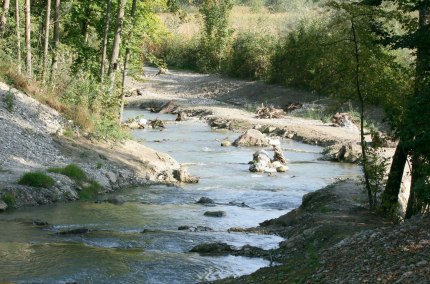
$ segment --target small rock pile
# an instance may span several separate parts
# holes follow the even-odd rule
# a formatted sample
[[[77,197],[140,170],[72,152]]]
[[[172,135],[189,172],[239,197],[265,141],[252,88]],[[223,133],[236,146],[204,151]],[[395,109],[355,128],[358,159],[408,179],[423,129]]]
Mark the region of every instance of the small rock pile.
[[[322,254],[320,260],[320,265],[316,273],[312,276],[308,278],[308,283],[428,283],[430,280],[430,232],[428,228],[430,227],[430,215],[418,216],[397,226],[379,228],[375,230],[368,230],[361,232],[350,238],[344,240]]]

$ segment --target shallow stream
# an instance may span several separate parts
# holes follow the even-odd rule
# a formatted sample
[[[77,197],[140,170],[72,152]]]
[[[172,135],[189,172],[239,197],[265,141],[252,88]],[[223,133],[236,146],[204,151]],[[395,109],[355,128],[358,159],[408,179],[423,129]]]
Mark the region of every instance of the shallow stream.
[[[230,227],[253,227],[265,220],[277,217],[299,206],[303,195],[323,187],[342,177],[356,176],[361,172],[357,166],[318,161],[322,148],[287,140],[282,141],[285,156],[289,161],[289,172],[272,177],[265,174],[256,174],[248,172],[248,162],[256,148],[221,147],[220,143],[224,138],[235,139],[239,134],[228,131],[212,131],[206,123],[193,120],[178,123],[174,122],[175,116],[155,114],[136,109],[125,110],[125,118],[143,114],[148,119],[158,118],[169,121],[164,131],[148,129],[134,131],[134,137],[149,147],[168,153],[179,162],[187,165],[189,172],[201,178],[199,183],[179,187],[165,186],[138,187],[118,192],[126,201],[122,206],[108,203],[77,202],[10,211],[0,215],[0,281],[5,280],[23,283],[191,283],[251,273],[262,267],[270,265],[269,260],[232,256],[210,257],[188,252],[193,247],[200,243],[225,242],[238,248],[248,244],[267,249],[277,247],[282,237],[244,233],[227,233]],[[179,231],[178,227],[182,225],[211,227],[213,231],[195,232]],[[57,232],[88,227],[89,233],[78,235],[61,235]],[[211,207],[194,203],[203,196],[213,199],[217,203]],[[227,215],[221,218],[205,217],[203,212],[223,210]],[[41,227],[34,225],[31,220],[39,219],[48,222],[49,226]]]

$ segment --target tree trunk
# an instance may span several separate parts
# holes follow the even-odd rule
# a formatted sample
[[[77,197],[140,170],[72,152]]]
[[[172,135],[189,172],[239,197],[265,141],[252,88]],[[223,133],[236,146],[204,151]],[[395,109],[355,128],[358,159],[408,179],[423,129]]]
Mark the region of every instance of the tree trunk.
[[[370,185],[368,168],[367,162],[366,143],[364,133],[364,111],[365,105],[364,97],[361,90],[360,75],[360,57],[358,43],[354,21],[351,18],[351,29],[353,38],[355,63],[356,63],[355,78],[356,91],[360,102],[360,137],[361,149],[363,168],[365,183],[365,187],[367,192],[369,205],[372,207],[375,203],[373,199],[371,186]]]
[[[82,26],[81,32],[84,39],[84,43],[86,44],[88,43],[89,35],[89,25],[91,14],[91,9],[89,1],[87,1],[85,9],[85,17],[83,21]]]
[[[3,5],[3,10],[0,19],[0,36],[3,37],[6,27],[6,23],[9,10],[10,2],[10,0],[4,0]]]
[[[60,31],[59,12],[61,1],[59,0],[55,0],[54,13],[54,28],[53,49],[52,57],[51,70],[51,80],[53,79],[55,75],[55,71],[57,67],[58,55],[58,49],[60,34],[59,36]]]
[[[22,73],[21,66],[22,66],[21,59],[21,42],[20,23],[20,17],[19,0],[16,0],[15,10],[16,16],[15,14],[16,26],[17,45],[17,55],[18,73],[20,74]]]
[[[419,105],[419,108],[429,108],[430,94],[430,35],[430,1],[421,1],[418,8],[419,14],[419,24],[417,34],[417,48],[415,88],[415,104]],[[428,155],[428,144],[423,141],[423,136],[428,135],[429,128],[427,123],[419,122],[413,126],[418,129],[414,132],[413,143],[412,171],[411,180],[411,195],[408,202],[408,206],[405,218],[409,218],[413,215],[421,212],[422,208],[428,201],[423,199],[416,189],[423,184],[428,174],[424,172],[425,156]],[[417,117],[414,111],[410,111],[410,120],[412,124],[416,121]]]
[[[397,146],[393,157],[392,162],[385,189],[382,195],[382,202],[381,207],[382,211],[386,214],[390,214],[394,212],[398,204],[398,196],[400,191],[403,174],[407,159],[408,150],[405,148],[404,143],[402,138]]]
[[[110,78],[112,84],[114,84],[115,79],[115,75],[118,68],[119,62],[118,62],[121,43],[121,39],[123,27],[124,13],[125,8],[126,0],[118,0],[118,11],[116,20],[115,33],[111,58],[108,71],[108,74]]]
[[[50,16],[51,4],[51,0],[47,0],[46,12],[45,27],[44,49],[44,51],[42,63],[43,64],[42,69],[42,80],[45,81],[46,74],[46,70],[48,63],[48,52],[49,44],[50,24]]]
[[[121,124],[123,113],[124,106],[125,86],[125,81],[128,71],[128,66],[130,55],[130,48],[128,45],[129,40],[128,38],[126,45],[126,52],[124,60],[124,67],[122,80],[121,91],[121,99],[119,119],[119,124]],[[137,4],[137,0],[133,0],[132,5],[131,13],[132,29],[133,29],[134,24],[134,20]]]
[[[30,0],[25,0],[25,33],[26,53],[26,68],[27,74],[30,78],[32,75],[32,64],[31,43],[31,33],[30,4]]]
[[[102,50],[101,67],[101,74],[100,72],[101,79],[101,83],[103,83],[105,74],[105,67],[107,54],[107,50],[108,38],[110,26],[111,4],[111,0],[107,0],[106,17],[104,34]]]
[[[420,203],[417,199],[417,192],[416,190],[420,180],[423,178],[421,174],[421,166],[422,161],[416,156],[414,156],[412,160],[412,165],[411,182],[410,193],[407,206],[405,217],[405,219],[409,219],[410,218],[414,215],[420,212],[419,203]]]

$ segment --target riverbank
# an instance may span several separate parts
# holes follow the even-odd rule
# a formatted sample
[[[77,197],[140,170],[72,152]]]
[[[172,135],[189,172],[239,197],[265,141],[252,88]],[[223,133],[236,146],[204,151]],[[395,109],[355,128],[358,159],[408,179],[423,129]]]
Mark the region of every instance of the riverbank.
[[[256,228],[251,228],[246,230],[277,234],[287,239],[278,248],[261,254],[271,256],[272,260],[278,262],[278,266],[263,268],[250,275],[217,281],[214,283],[427,283],[430,278],[430,270],[428,266],[430,249],[430,237],[428,233],[428,226],[430,222],[430,215],[417,216],[400,224],[395,224],[388,220],[382,218],[370,210],[366,204],[366,198],[363,188],[356,180],[344,180],[312,193],[305,195],[301,206],[281,217],[263,222]]]
[[[231,231],[268,233],[279,235],[287,239],[278,249],[266,251],[250,248],[235,251],[234,254],[239,255],[264,257],[281,265],[261,269],[253,274],[233,279],[221,280],[215,283],[360,283],[364,282],[385,283],[396,281],[400,283],[425,282],[429,279],[425,265],[429,260],[425,257],[430,250],[429,239],[424,230],[428,222],[428,217],[418,218],[400,225],[395,225],[389,220],[384,220],[368,208],[366,201],[366,194],[359,181],[347,179],[305,196],[300,207],[281,217],[261,223],[258,228],[231,228]],[[258,119],[253,111],[249,112],[248,108],[262,102],[272,104],[278,107],[284,106],[287,102],[312,103],[313,97],[309,94],[276,86],[270,86],[256,82],[248,82],[223,78],[216,75],[205,75],[179,71],[174,71],[165,75],[156,75],[156,70],[148,68],[145,75],[140,78],[143,82],[129,80],[129,87],[134,90],[136,95],[128,98],[129,106],[149,108],[157,107],[172,100],[176,106],[174,112],[185,112],[189,115],[205,119],[213,126],[239,131],[256,128],[268,134],[324,146],[339,144],[358,145],[359,133],[353,129],[332,126],[319,120],[312,120],[289,116],[279,119]],[[375,238],[384,234],[396,236],[379,241]],[[406,239],[411,245],[411,249],[404,250],[402,244]],[[411,255],[410,250],[415,247],[419,248],[418,256]],[[404,259],[407,264],[398,266],[399,258]],[[390,156],[392,149],[385,149],[385,155]],[[222,250],[230,247],[221,245],[215,250]],[[361,258],[354,258],[355,250]]]
[[[153,104],[159,105],[171,101],[177,106],[175,112],[184,111],[190,116],[195,116],[213,122],[218,125],[227,124],[231,130],[242,131],[250,128],[267,129],[274,133],[282,132],[282,136],[310,144],[315,144],[323,146],[350,143],[356,144],[359,140],[359,133],[357,128],[332,127],[332,123],[325,123],[320,120],[308,119],[287,115],[279,119],[259,119],[254,112],[256,107],[262,103],[271,104],[279,108],[284,107],[290,102],[312,105],[315,99],[314,95],[306,92],[273,85],[269,85],[259,82],[253,82],[223,78],[218,75],[208,74],[201,74],[184,71],[171,71],[167,74],[157,75],[158,69],[147,67],[144,75],[136,79],[128,78],[127,86],[129,90],[135,90],[134,96],[127,98],[128,107],[139,106],[149,107]]]
[[[97,182],[99,192],[106,192],[136,185],[143,185],[158,182],[176,182],[172,172],[179,169],[180,165],[168,155],[148,148],[140,143],[133,141],[114,144],[107,142],[97,141],[81,136],[71,121],[64,119],[58,112],[15,89],[11,89],[5,83],[0,83],[0,146],[0,198],[3,206],[15,207],[30,206],[75,200],[79,198],[79,194],[83,186],[65,175],[49,172],[49,168],[61,168],[73,163],[83,170],[90,180]],[[31,172],[42,172],[54,179],[55,183],[48,187],[34,187],[18,184],[18,180],[25,174]]]

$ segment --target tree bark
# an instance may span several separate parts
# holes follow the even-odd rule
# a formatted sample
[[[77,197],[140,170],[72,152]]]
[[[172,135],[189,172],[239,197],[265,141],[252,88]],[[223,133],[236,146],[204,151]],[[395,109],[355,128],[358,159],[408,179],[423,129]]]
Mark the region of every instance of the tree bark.
[[[116,72],[118,68],[119,62],[118,62],[121,43],[121,39],[123,28],[124,12],[125,8],[126,0],[118,0],[118,11],[116,20],[115,33],[111,58],[108,71],[108,75],[113,85],[115,78]]]
[[[22,73],[21,66],[22,66],[21,59],[21,41],[20,22],[20,17],[19,0],[16,0],[15,7],[15,13],[16,27],[17,45],[17,57],[18,69],[18,73],[20,74]]]
[[[361,90],[360,75],[360,57],[358,43],[354,21],[351,18],[351,29],[353,38],[354,48],[354,54],[356,66],[355,67],[355,84],[356,90],[360,103],[360,139],[363,168],[365,182],[365,186],[368,196],[369,206],[374,206],[374,202],[372,194],[372,190],[370,185],[368,168],[367,162],[366,143],[364,133],[364,111],[365,105],[364,97]]]
[[[51,0],[47,0],[46,12],[45,27],[44,49],[43,59],[42,64],[43,64],[42,69],[42,80],[45,81],[46,74],[46,70],[48,63],[48,52],[49,44],[50,24],[50,16],[51,4]]]
[[[403,139],[401,139],[397,146],[393,157],[391,166],[386,185],[384,191],[382,195],[382,200],[381,209],[385,214],[389,214],[393,213],[396,208],[398,204],[398,196],[400,191],[403,174],[407,159],[408,150],[405,148],[404,144]]]
[[[100,74],[101,78],[101,83],[103,83],[105,74],[105,67],[107,54],[107,50],[108,38],[110,26],[111,4],[111,0],[107,0],[106,15],[105,27],[104,34],[102,49],[101,68]]]
[[[9,12],[10,0],[4,0],[3,5],[3,11],[0,18],[0,35],[2,38],[6,29],[6,24],[8,13]]]
[[[53,79],[55,75],[55,71],[57,67],[58,55],[58,49],[60,34],[60,29],[59,12],[61,1],[62,0],[55,0],[54,13],[54,27],[53,48],[52,58],[51,69],[51,80]]]
[[[25,0],[25,34],[26,54],[26,68],[27,74],[30,78],[32,75],[32,64],[31,43],[31,29],[30,0]]]
[[[127,40],[126,47],[126,53],[124,59],[124,67],[122,80],[121,91],[121,97],[120,102],[121,100],[120,109],[119,120],[119,124],[121,124],[123,113],[124,106],[125,86],[125,81],[128,71],[128,65],[130,57],[130,48],[128,45],[129,40]],[[132,27],[133,29],[134,23],[134,19],[137,6],[137,0],[133,0],[132,5],[131,13]]]

